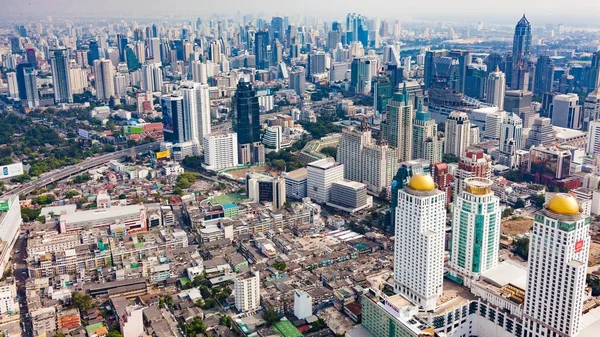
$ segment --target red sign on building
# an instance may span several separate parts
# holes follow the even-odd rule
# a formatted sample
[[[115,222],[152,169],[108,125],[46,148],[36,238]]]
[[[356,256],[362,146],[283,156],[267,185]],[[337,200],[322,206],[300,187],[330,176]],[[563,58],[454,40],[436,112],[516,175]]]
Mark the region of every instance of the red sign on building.
[[[582,240],[580,240],[575,243],[575,252],[578,253],[582,251],[584,245],[584,241]]]

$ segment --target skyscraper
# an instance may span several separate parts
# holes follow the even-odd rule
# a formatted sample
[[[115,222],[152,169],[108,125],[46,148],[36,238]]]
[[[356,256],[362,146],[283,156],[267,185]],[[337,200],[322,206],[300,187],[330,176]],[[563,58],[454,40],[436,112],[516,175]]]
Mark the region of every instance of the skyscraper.
[[[110,60],[104,59],[100,59],[98,60],[94,60],[93,64],[95,80],[96,96],[98,100],[106,100],[110,99],[110,97],[115,95],[114,87],[113,82],[113,66]]]
[[[500,110],[504,110],[504,102],[506,82],[505,74],[500,71],[498,66],[495,71],[491,72],[488,76],[487,80],[486,95],[486,102],[495,106],[497,106]]]
[[[415,115],[413,126],[413,159],[427,159],[431,164],[441,162],[444,151],[444,141],[438,137],[437,130],[437,124],[431,117],[429,111],[423,111],[421,103]]]
[[[309,76],[314,74],[326,72],[327,67],[326,62],[327,64],[328,54],[321,50],[314,50],[309,53],[308,58],[308,74]]]
[[[297,95],[301,95],[304,94],[305,89],[306,73],[304,68],[302,67],[298,67],[291,70],[289,74],[289,87],[295,91]]]
[[[533,230],[530,238],[528,275],[523,314],[524,318],[524,336],[530,337],[553,336],[577,336],[581,326],[581,318],[585,296],[587,266],[590,247],[590,218],[583,213],[575,198],[568,194],[556,194],[545,204],[543,209],[535,214]]]
[[[478,280],[480,274],[498,265],[501,225],[501,211],[498,198],[494,194],[491,188],[493,181],[485,178],[474,177],[465,180],[465,189],[456,195],[453,211],[453,218],[451,252],[449,274],[451,278],[468,287],[472,281]]]
[[[221,47],[220,43],[216,40],[214,40],[210,43],[209,56],[212,63],[217,64],[221,63],[221,53],[222,55]]]
[[[261,127],[260,122],[258,97],[256,96],[256,92],[253,88],[251,83],[241,79],[237,86],[237,90],[233,100],[235,108],[235,116],[233,128],[238,133],[238,142],[240,145],[245,144],[249,144],[260,141],[260,131]]]
[[[265,30],[258,32],[254,35],[254,52],[256,59],[256,68],[260,70],[268,69],[270,65],[269,60],[268,54],[269,38],[269,32]]]
[[[562,127],[574,129],[580,129],[580,121],[581,107],[579,104],[579,95],[572,93],[567,94],[555,95],[554,97],[550,111],[550,117],[552,121],[552,125]]]
[[[589,127],[589,123],[594,120],[600,119],[600,88],[598,88],[591,92],[586,98],[584,102],[583,113],[583,122],[582,129],[586,131]]]
[[[170,95],[165,95],[161,97],[161,104],[163,116],[162,119],[164,136],[164,140],[173,143],[181,143],[189,140],[190,137],[184,125],[183,102],[183,98],[181,95],[174,94]]]
[[[391,148],[385,140],[380,139],[376,142],[371,142],[364,147],[363,154],[362,182],[367,185],[367,189],[372,192],[379,194],[383,192],[384,190],[389,193],[389,188],[398,169],[398,164],[397,153],[395,149]]]
[[[470,135],[471,123],[466,112],[454,111],[450,113],[450,114],[445,123],[445,153],[452,154],[460,158],[471,144]]]
[[[283,19],[280,17],[273,17],[271,21],[270,34],[271,32],[271,40],[275,39],[279,40],[279,42],[283,43],[284,41],[284,32]]]
[[[545,117],[540,117],[535,119],[529,132],[527,140],[526,147],[529,148],[532,146],[544,145],[547,146],[551,144],[555,140],[553,127],[552,127],[550,119]]]
[[[126,61],[126,50],[128,42],[127,36],[122,34],[117,34],[116,38],[117,40],[117,45],[119,52],[119,61],[122,62]]]
[[[202,144],[205,135],[211,133],[210,110],[210,104],[209,89],[208,85],[204,84],[189,82],[183,82],[181,85],[181,90],[183,98],[183,114],[185,133],[190,136],[188,140],[193,142],[196,144]]]
[[[413,108],[412,104],[409,100],[409,96],[405,84],[402,93],[395,93],[386,108],[386,118],[381,127],[383,137],[388,143],[392,147],[396,148],[398,155],[398,162],[410,161],[413,157]]]
[[[39,94],[37,86],[37,78],[35,70],[33,67],[23,67],[26,97],[27,104],[30,109],[39,107]]]
[[[437,306],[437,300],[442,294],[444,270],[444,242],[446,222],[446,198],[444,192],[437,189],[431,176],[427,174],[415,174],[410,179],[407,187],[399,191],[397,206],[393,215],[396,219],[394,259],[394,290],[418,305],[421,310],[426,311],[434,310]]]
[[[524,14],[523,16],[516,25],[515,30],[513,41],[513,47],[512,51],[513,61],[513,66],[524,60],[529,58],[530,54],[531,41],[532,37],[531,32],[531,24],[527,19]]]
[[[482,99],[485,97],[487,80],[487,66],[484,64],[472,63],[467,65],[465,76],[465,83],[464,92],[467,96],[478,99]]]
[[[260,307],[260,282],[259,271],[251,270],[238,274],[235,279],[234,282],[235,306],[238,311],[243,312],[254,310]]]
[[[278,39],[274,39],[273,41],[272,39],[271,50],[271,64],[275,66],[282,62],[283,56],[283,47],[281,43]]]
[[[544,93],[551,92],[552,88],[554,73],[554,65],[552,59],[548,56],[543,55],[538,57],[536,64],[535,81],[534,90],[534,94],[541,97]]]
[[[456,179],[455,184],[455,190],[456,194],[460,194],[464,190],[465,184],[465,179],[473,177],[477,177],[490,179],[492,175],[492,165],[490,156],[485,154],[482,150],[468,150],[461,158],[458,164],[458,167],[455,171],[455,175]]]
[[[587,142],[586,153],[590,155],[600,154],[600,120],[594,120],[589,123],[588,136]]]
[[[500,138],[500,147],[501,151],[508,153],[512,152],[508,148],[509,144],[513,143],[516,148],[515,150],[520,150],[522,147],[522,131],[523,125],[522,120],[518,116],[513,113],[509,113],[504,117],[501,129]]]
[[[363,164],[363,154],[365,145],[371,143],[371,130],[364,120],[362,126],[358,128],[349,127],[342,130],[342,137],[339,144],[337,152],[337,161],[344,164],[344,178],[351,181],[362,182]]]
[[[73,96],[71,86],[67,49],[57,49],[49,51],[51,55],[50,57],[55,103],[73,103]]]

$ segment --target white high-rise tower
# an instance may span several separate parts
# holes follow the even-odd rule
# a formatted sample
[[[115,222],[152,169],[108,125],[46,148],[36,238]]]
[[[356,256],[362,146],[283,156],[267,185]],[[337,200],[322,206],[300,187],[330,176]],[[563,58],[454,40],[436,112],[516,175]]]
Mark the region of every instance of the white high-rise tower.
[[[505,93],[506,81],[505,74],[500,71],[498,66],[495,71],[490,73],[488,76],[486,86],[486,102],[498,107],[501,110],[503,110]]]
[[[211,130],[210,111],[210,106],[209,87],[200,83],[188,82],[183,82],[181,88],[183,99],[183,104],[184,128],[188,130],[186,134],[190,135],[190,140],[196,144],[202,144],[205,135],[210,134]]]
[[[414,174],[410,180],[407,187],[398,192],[398,205],[396,209],[395,248],[394,285],[395,291],[399,293],[416,304],[424,311],[435,310],[437,300],[442,294],[444,267],[444,241],[446,221],[446,210],[445,193],[437,189],[431,176],[424,174]]]
[[[337,154],[337,161],[344,164],[344,178],[353,181],[362,182],[363,178],[363,155],[364,147],[371,142],[371,130],[367,124],[363,122],[362,126],[358,128],[349,127],[342,130],[342,137],[339,144]]]
[[[586,286],[586,275],[590,245],[590,218],[584,215],[575,198],[567,194],[557,194],[551,198],[542,210],[535,214],[533,230],[530,237],[529,256],[529,266],[524,311],[524,336],[529,337],[553,336],[568,337],[575,336],[579,333]]]
[[[445,128],[445,136],[446,142],[445,149],[445,153],[453,154],[460,158],[471,144],[470,133],[471,127],[471,123],[468,116],[465,112],[452,111],[446,121]]]
[[[499,206],[499,199],[494,194],[491,188],[493,181],[486,178],[475,177],[465,179],[463,192],[456,196],[453,215],[451,250],[451,257],[449,274],[451,278],[469,287],[472,280],[477,280],[482,273],[496,266],[498,261],[501,225],[501,210]]]
[[[93,61],[94,73],[95,79],[96,95],[99,100],[106,100],[110,99],[110,97],[115,95],[114,87],[113,82],[113,66],[110,60],[106,59],[99,59]]]

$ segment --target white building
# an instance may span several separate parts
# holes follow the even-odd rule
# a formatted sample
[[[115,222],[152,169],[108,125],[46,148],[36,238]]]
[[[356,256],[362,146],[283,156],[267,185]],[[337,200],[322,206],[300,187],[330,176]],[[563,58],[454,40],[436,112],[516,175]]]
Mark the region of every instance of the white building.
[[[589,123],[588,136],[588,140],[586,149],[586,153],[590,155],[600,154],[600,120],[594,120]]]
[[[265,148],[271,151],[278,151],[281,149],[282,135],[282,127],[278,125],[274,125],[276,126],[271,126],[267,128],[263,137],[262,142],[264,144]]]
[[[286,186],[286,197],[300,200],[307,197],[307,168],[301,168],[290,172],[282,172],[282,176],[285,180]]]
[[[342,136],[337,151],[337,161],[344,165],[344,178],[353,181],[362,182],[362,177],[363,169],[362,165],[363,157],[363,153],[365,145],[371,143],[371,130],[366,123],[363,122],[363,125],[359,128],[347,127],[342,130]]]
[[[115,95],[115,92],[113,82],[113,66],[110,60],[106,59],[99,59],[93,61],[93,65],[95,81],[96,94],[97,100],[108,100],[110,97]]]
[[[467,114],[464,112],[454,111],[450,113],[445,125],[445,136],[446,142],[445,149],[445,153],[453,154],[460,158],[471,144],[470,134],[471,124]]]
[[[189,140],[197,144],[202,144],[205,135],[209,134],[211,131],[209,87],[205,84],[190,82],[184,82],[181,86],[181,90],[183,98],[183,127],[186,128],[185,134],[189,136]]]
[[[204,162],[203,167],[208,170],[220,170],[238,166],[237,133],[231,132],[219,132],[205,135],[204,138]]]
[[[431,119],[430,112],[422,110],[420,106],[413,121],[413,152],[412,150],[413,159],[427,159],[431,164],[441,162],[444,149],[444,141],[438,137],[437,130],[437,125],[434,119]]]
[[[393,181],[393,177],[397,172],[399,166],[397,157],[398,155],[396,150],[388,145],[387,141],[379,141],[376,143],[371,142],[364,147],[363,154],[363,168],[362,181],[367,187],[369,191],[379,194],[385,189],[389,189]]]
[[[261,112],[269,112],[273,110],[274,108],[274,96],[272,95],[258,95],[259,108]]]
[[[502,125],[506,112],[504,111],[499,111],[495,112],[486,114],[485,127],[484,137],[488,139],[493,140],[499,141],[501,133]]]
[[[234,282],[235,307],[241,312],[251,311],[260,307],[260,280],[258,271],[251,270],[245,273],[237,275],[237,276]]]
[[[534,226],[530,237],[529,258],[529,269],[524,314],[524,336],[532,337],[551,336],[577,336],[580,330],[586,283],[586,274],[590,245],[589,222],[590,218],[583,215],[575,198],[567,194],[557,194],[549,201],[541,211],[535,214]]]
[[[312,162],[307,165],[307,196],[315,201],[319,203],[325,203],[329,201],[332,182],[342,181],[344,178],[344,165],[335,161],[334,159],[329,157]]]
[[[455,199],[453,218],[450,268],[449,273],[456,280],[461,280],[464,285],[469,287],[472,281],[478,280],[482,273],[496,266],[498,262],[501,226],[501,210],[499,206],[499,200],[494,194],[491,188],[493,181],[486,178],[474,177],[466,179],[464,189]]]
[[[442,294],[442,289],[444,270],[444,243],[446,220],[446,201],[444,192],[437,189],[431,176],[426,174],[421,175],[417,174],[412,176],[407,187],[398,192],[398,205],[396,209],[395,247],[394,284],[395,291],[399,293],[416,304],[424,311],[435,310],[437,300]]]
[[[581,106],[578,104],[579,100],[579,95],[572,93],[567,94],[562,94],[554,96],[550,111],[550,117],[552,121],[552,125],[555,126],[573,129],[580,129],[580,122]]]
[[[4,242],[0,247],[0,274],[2,274],[7,266],[10,256],[18,235],[20,227],[22,223],[21,212],[18,195],[9,195],[0,197],[0,239]]]
[[[14,99],[19,99],[19,92],[17,78],[17,73],[15,72],[9,72],[7,73],[6,73],[9,96]]]
[[[508,148],[510,141],[513,140],[516,148],[515,150],[520,150],[522,147],[522,134],[523,124],[521,118],[512,112],[504,117],[502,124],[500,136],[500,146],[502,151],[509,153],[510,151]]]
[[[587,130],[590,122],[596,120],[600,118],[600,88],[599,88],[590,93],[586,98],[584,102],[584,107],[583,126],[584,130]]]
[[[17,295],[17,291],[15,283],[6,281],[0,284],[0,314],[4,314],[8,312],[14,313],[20,310],[16,301]]]
[[[302,290],[294,290],[294,315],[299,319],[305,319],[313,314],[313,310],[312,297],[306,292]]]
[[[488,75],[486,86],[486,102],[492,105],[496,106],[501,110],[503,110],[505,93],[506,81],[505,74],[498,69],[500,68],[496,68],[496,70]]]

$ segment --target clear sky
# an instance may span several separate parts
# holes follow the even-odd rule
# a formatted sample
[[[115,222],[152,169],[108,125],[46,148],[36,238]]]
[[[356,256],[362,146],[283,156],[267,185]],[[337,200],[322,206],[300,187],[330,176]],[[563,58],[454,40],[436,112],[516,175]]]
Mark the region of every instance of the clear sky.
[[[446,18],[456,21],[480,21],[512,22],[524,12],[529,18],[538,17],[539,21],[572,22],[584,23],[589,20],[596,24],[600,9],[600,0],[449,0],[429,0],[425,1],[401,0],[256,0],[178,0],[171,1],[161,0],[0,0],[0,11],[6,14],[72,16],[84,14],[116,16],[120,14],[125,17],[140,15],[173,15],[206,16],[215,13],[233,17],[238,10],[243,14],[250,13],[278,14],[282,16],[297,14],[315,16],[344,17],[347,12],[354,12],[369,16],[376,16],[384,18],[412,18],[438,20]]]

